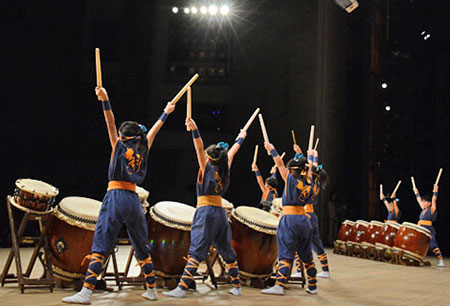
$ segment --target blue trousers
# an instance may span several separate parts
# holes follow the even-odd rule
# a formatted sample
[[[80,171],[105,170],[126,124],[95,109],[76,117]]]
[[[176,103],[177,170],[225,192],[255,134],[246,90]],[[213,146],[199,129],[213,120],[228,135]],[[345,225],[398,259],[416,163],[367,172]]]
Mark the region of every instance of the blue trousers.
[[[423,227],[429,230],[431,235],[430,245],[430,249],[433,250],[437,248],[439,248],[436,238],[436,231],[434,227],[435,226],[421,225]]]
[[[307,213],[310,217],[310,221],[312,229],[312,248],[316,254],[320,255],[324,253],[325,253],[324,247],[320,237],[320,234],[317,215],[314,213]]]
[[[149,257],[150,251],[147,241],[148,237],[148,228],[147,224],[138,195],[134,192],[126,190],[109,190],[106,194],[103,200],[96,227],[92,249],[92,253],[98,253],[106,256],[110,251],[114,245],[120,230],[123,224],[127,225],[128,234],[136,254],[137,260],[143,260]]]

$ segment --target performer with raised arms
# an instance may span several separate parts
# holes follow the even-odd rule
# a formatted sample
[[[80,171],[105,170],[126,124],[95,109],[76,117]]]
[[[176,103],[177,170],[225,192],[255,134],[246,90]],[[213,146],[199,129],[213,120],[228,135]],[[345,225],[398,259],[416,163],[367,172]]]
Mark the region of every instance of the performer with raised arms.
[[[398,223],[400,219],[401,215],[401,213],[398,206],[399,199],[396,197],[396,193],[398,189],[398,187],[395,188],[394,191],[391,196],[385,196],[383,192],[383,187],[384,186],[380,185],[380,199],[385,205],[388,211],[388,215],[386,221]],[[397,186],[399,186],[401,182],[400,180]]]
[[[422,210],[419,217],[418,225],[422,226],[426,228],[430,231],[432,237],[430,243],[430,248],[439,260],[437,267],[444,267],[445,265],[444,260],[436,239],[436,231],[433,225],[437,218],[437,204],[438,188],[438,184],[442,170],[441,168],[433,188],[433,193],[431,197],[429,194],[422,196],[421,197],[415,183],[414,179],[415,178],[411,177],[413,186],[413,190],[416,197],[418,203]]]
[[[308,282],[307,292],[311,294],[317,294],[316,279],[316,269],[313,260],[311,249],[312,231],[309,219],[305,212],[304,206],[309,200],[313,193],[313,185],[312,172],[310,167],[303,176],[302,171],[306,169],[306,159],[302,157],[298,159],[293,159],[289,161],[286,168],[282,160],[273,145],[269,142],[265,142],[265,149],[270,152],[285,183],[282,202],[283,208],[283,214],[280,220],[277,232],[279,259],[277,274],[277,279],[275,285],[270,288],[260,291],[264,294],[284,295],[284,287],[286,284],[289,276],[289,272],[296,252],[299,254],[301,259],[305,264]],[[313,150],[309,149],[307,154],[313,156]]]
[[[88,256],[90,262],[82,290],[73,296],[63,298],[63,302],[69,303],[86,304],[91,304],[91,297],[97,281],[97,277],[101,272],[105,258],[111,251],[121,227],[125,223],[137,258],[145,277],[147,290],[142,296],[147,299],[155,301],[158,297],[155,285],[155,277],[152,260],[150,256],[149,247],[146,242],[148,238],[148,227],[136,189],[136,184],[140,184],[144,179],[146,174],[148,153],[158,132],[173,109],[176,107],[169,102],[160,117],[147,134],[144,126],[132,121],[126,121],[121,124],[118,131],[115,124],[115,120],[106,90],[101,87],[96,87],[95,92],[102,104],[112,150],[108,174],[108,190],[103,200],[96,227],[92,248],[92,254]]]
[[[230,180],[230,170],[234,157],[241,146],[246,136],[246,132],[242,129],[237,140],[230,150],[228,150],[228,144],[221,142],[211,145],[205,150],[203,142],[196,124],[192,119],[186,117],[186,126],[191,131],[200,169],[197,178],[197,209],[195,213],[191,229],[191,244],[189,250],[189,257],[183,274],[177,287],[171,291],[162,293],[162,295],[179,298],[185,297],[187,289],[192,286],[196,272],[200,264],[207,256],[210,246],[214,245],[226,263],[229,275],[231,276],[233,288],[228,293],[237,296],[241,296],[241,290],[236,255],[231,245],[231,239],[232,235],[230,226],[225,211],[222,207],[222,196],[227,190]]]

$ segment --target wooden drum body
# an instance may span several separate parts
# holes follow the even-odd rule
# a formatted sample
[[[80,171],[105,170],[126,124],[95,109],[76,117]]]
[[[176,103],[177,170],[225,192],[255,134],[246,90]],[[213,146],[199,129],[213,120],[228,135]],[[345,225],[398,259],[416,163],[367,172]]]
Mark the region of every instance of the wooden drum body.
[[[404,222],[400,228],[397,232],[394,244],[394,249],[398,249],[403,250],[405,254],[417,260],[422,261],[426,255],[428,251],[431,238],[429,230],[423,227],[412,223]]]
[[[382,247],[389,248],[394,246],[395,239],[397,232],[400,227],[401,226],[397,223],[387,221],[384,225],[383,230],[378,240],[375,244],[376,244],[376,246]]]
[[[365,242],[365,237],[369,224],[367,221],[359,220],[357,220],[354,225],[353,229],[352,230],[348,241],[357,244],[361,244],[364,240]]]
[[[377,221],[370,221],[369,225],[365,234],[365,238],[363,242],[361,243],[364,245],[373,246],[382,238],[380,238],[383,232],[384,227],[384,223]]]
[[[276,234],[279,219],[272,214],[254,207],[242,206],[233,210],[231,219],[232,239],[232,246],[236,253],[237,257],[240,275],[249,278],[265,278],[271,275],[278,256],[278,250]]]
[[[52,258],[52,264],[55,277],[69,282],[84,279],[89,262],[88,260],[82,265],[83,260],[85,256],[91,253],[91,251],[96,225],[102,202],[91,199],[80,197],[67,197],[61,201],[54,211],[54,218],[48,232],[48,236]]]
[[[195,208],[184,204],[175,202],[164,201],[158,203],[151,207],[148,219],[149,231],[150,251],[156,275],[167,278],[180,277],[183,273],[186,262],[183,257],[188,255],[190,243],[190,232],[195,211]]]
[[[38,180],[28,179],[18,179],[15,183],[16,187],[14,191],[14,199],[17,204],[24,207],[28,208],[32,210],[41,211],[49,211],[54,203],[59,191],[56,187],[46,183]]]
[[[355,224],[355,222],[347,220],[343,221],[345,222],[342,222],[338,235],[337,243],[338,242],[344,242],[348,241],[352,234],[353,228]]]

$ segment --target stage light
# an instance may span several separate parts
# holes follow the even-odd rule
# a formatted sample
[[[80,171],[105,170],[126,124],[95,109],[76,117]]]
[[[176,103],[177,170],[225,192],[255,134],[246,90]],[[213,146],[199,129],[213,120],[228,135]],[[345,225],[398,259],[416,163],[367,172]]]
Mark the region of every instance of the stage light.
[[[385,108],[385,110],[389,112],[391,109],[391,108],[388,104]]]
[[[431,36],[432,35],[428,34],[424,36],[424,40],[426,40],[430,38]]]
[[[385,89],[387,88],[387,83],[382,83],[381,86],[384,90]]]
[[[202,15],[207,14],[208,11],[206,7],[204,6],[203,5],[200,9],[201,14],[204,14]]]
[[[173,7],[172,10],[173,13],[176,14],[178,13],[178,7]]]
[[[218,10],[217,6],[213,5],[209,7],[209,13],[212,15],[216,15]]]
[[[197,14],[198,10],[196,7],[192,7],[191,10],[192,14]]]
[[[422,37],[425,33],[426,35],[426,31],[422,31],[421,33]]]
[[[185,14],[189,14],[190,10],[190,9],[186,7],[185,9],[184,7],[184,12]]]
[[[350,13],[356,9],[357,7],[358,9],[359,4],[357,0],[334,0],[338,5],[344,9],[349,13]]]
[[[224,5],[220,7],[220,12],[222,15],[226,15],[228,14],[230,10],[228,6],[226,5]]]

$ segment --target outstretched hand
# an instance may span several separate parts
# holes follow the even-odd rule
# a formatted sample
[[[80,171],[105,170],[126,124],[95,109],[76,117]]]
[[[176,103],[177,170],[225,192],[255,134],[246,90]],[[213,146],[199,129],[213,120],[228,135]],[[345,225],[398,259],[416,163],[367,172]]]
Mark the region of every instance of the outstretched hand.
[[[175,108],[175,104],[173,104],[170,102],[169,101],[164,109],[164,112],[168,114],[172,113],[173,112]]]
[[[241,129],[239,134],[238,137],[238,138],[242,138],[245,139],[247,135],[247,132],[245,130]]]
[[[271,175],[272,174],[276,173],[277,169],[277,167],[275,166],[273,166],[270,171]]]
[[[108,95],[105,88],[101,87],[96,87],[95,89],[95,93],[98,97],[100,101],[107,101],[109,100]]]
[[[270,152],[270,151],[274,149],[274,145],[269,142],[264,142],[264,146],[266,150]]]
[[[414,195],[415,193],[417,195],[419,192],[417,188],[413,188]]]
[[[438,192],[439,186],[438,185],[434,185],[433,190],[433,192]]]
[[[385,197],[383,193],[384,192],[380,192],[380,200],[383,200]]]
[[[192,130],[192,131],[197,129],[197,127],[195,121],[191,118],[186,118],[185,123],[186,127],[190,130]]]
[[[258,171],[259,170],[256,164],[254,163],[252,163],[252,171]]]

